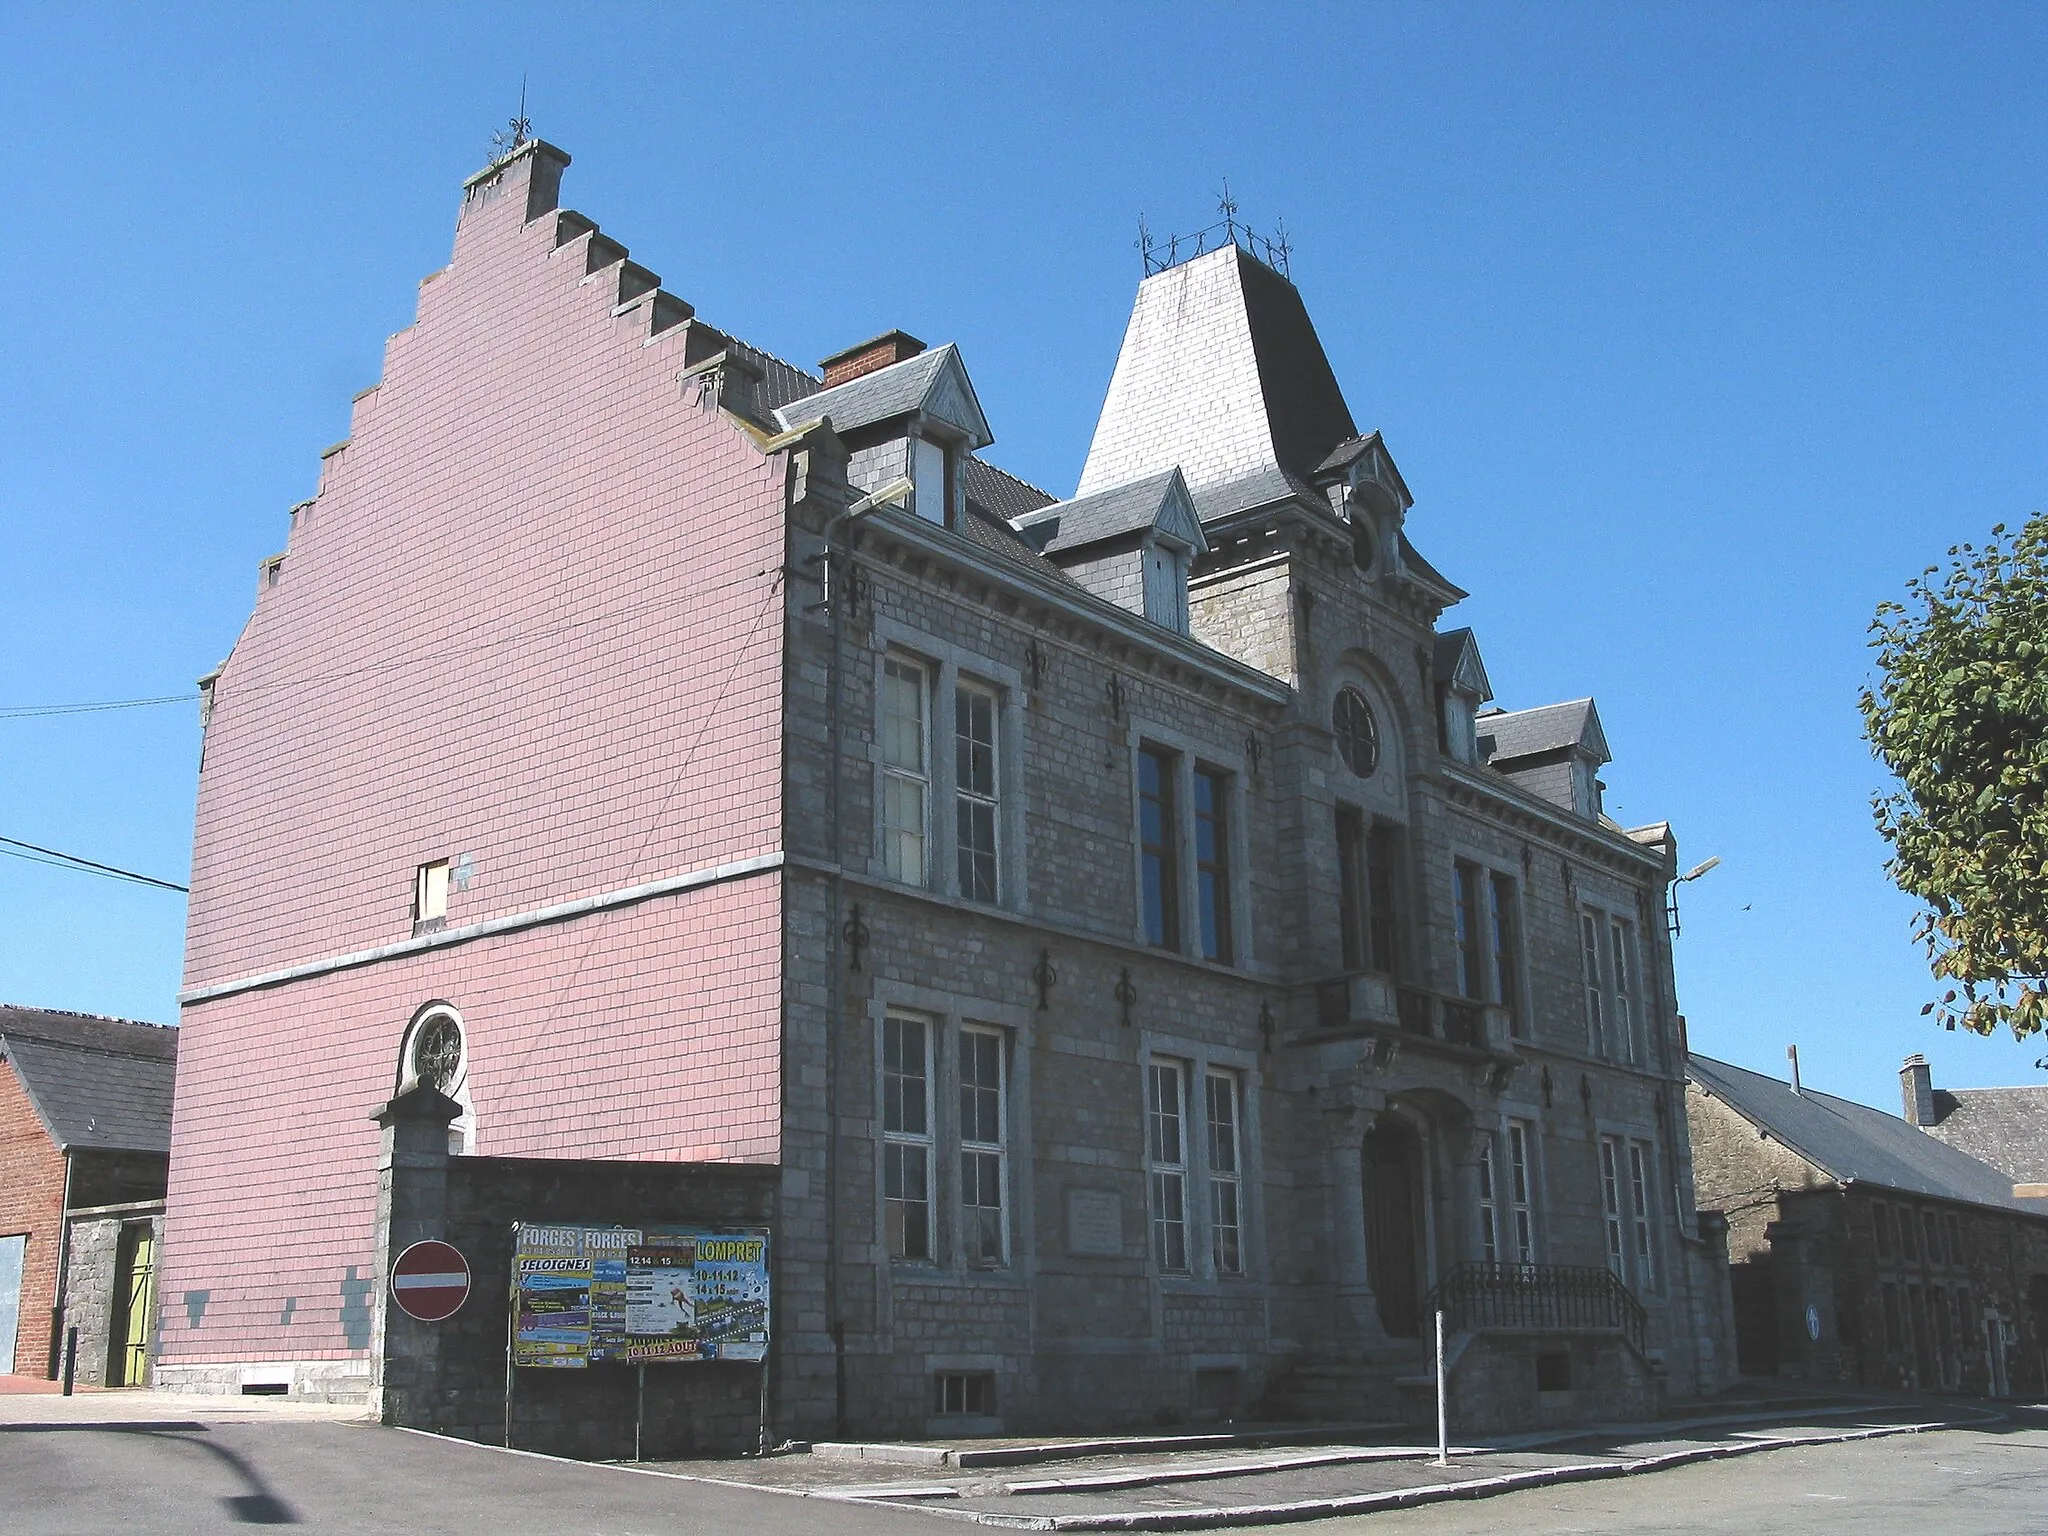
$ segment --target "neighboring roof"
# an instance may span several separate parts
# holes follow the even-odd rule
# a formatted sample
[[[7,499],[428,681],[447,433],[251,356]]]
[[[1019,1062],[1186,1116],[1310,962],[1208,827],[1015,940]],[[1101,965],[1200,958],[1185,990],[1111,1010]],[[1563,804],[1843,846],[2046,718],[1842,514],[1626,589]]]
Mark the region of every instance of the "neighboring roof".
[[[1569,702],[1513,712],[1497,711],[1480,715],[1477,723],[1480,736],[1493,738],[1494,746],[1489,762],[1496,765],[1549,752],[1575,748],[1585,750],[1601,764],[1612,760],[1591,697]]]
[[[1006,521],[991,516],[979,505],[970,500],[965,518],[959,524],[959,531],[971,542],[1015,563],[1033,567],[1069,585],[1078,585],[1068,573],[1042,555]]]
[[[2048,1183],[2048,1085],[1983,1089],[1934,1090],[1936,1121],[1921,1130],[1999,1169],[2015,1183]]]
[[[1475,694],[1482,703],[1492,698],[1492,692],[1472,630],[1467,626],[1438,634],[1435,641],[1432,670],[1437,681]]]
[[[996,520],[1011,522],[1031,512],[1056,503],[1057,497],[973,455],[969,455],[964,462],[962,484],[966,499]]]
[[[1037,548],[1051,556],[1115,539],[1159,530],[1200,552],[1208,547],[1183,478],[1177,468],[1088,496],[1079,497],[1032,512],[1017,520],[1018,529]]]
[[[0,1005],[0,1057],[7,1059],[57,1147],[168,1152],[178,1034],[175,1029],[96,1016]]]
[[[1312,495],[1311,478],[1331,451],[1359,434],[1301,298],[1291,282],[1240,249],[1232,244],[1143,279],[1076,493],[1086,497],[1179,466],[1205,521],[1295,494]]]
[[[955,345],[948,344],[793,401],[776,410],[777,422],[786,430],[828,417],[841,435],[872,425],[921,412],[933,414],[966,432],[974,449],[994,440]]]
[[[1687,1075],[1691,1081],[1836,1181],[1867,1183],[1902,1192],[1999,1207],[2048,1217],[2048,1200],[2016,1200],[2011,1193],[2015,1181],[2006,1173],[1922,1132],[1901,1118],[1867,1106],[1805,1088],[1795,1094],[1787,1082],[1694,1054],[1688,1058]]]

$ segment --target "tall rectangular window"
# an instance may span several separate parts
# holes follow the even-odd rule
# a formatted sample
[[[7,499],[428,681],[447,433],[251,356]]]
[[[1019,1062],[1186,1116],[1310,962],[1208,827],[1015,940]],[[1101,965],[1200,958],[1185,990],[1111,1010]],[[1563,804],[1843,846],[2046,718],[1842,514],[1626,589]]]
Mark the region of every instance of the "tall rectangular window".
[[[1494,1144],[1490,1136],[1481,1149],[1478,1162],[1479,1199],[1478,1204],[1482,1260],[1489,1264],[1499,1262],[1500,1254]]]
[[[1510,1232],[1515,1263],[1525,1265],[1533,1264],[1535,1260],[1531,1190],[1532,1186],[1527,1125],[1521,1122],[1512,1122],[1508,1131],[1510,1180],[1509,1187],[1511,1222]]]
[[[1518,1038],[1524,1034],[1524,1027],[1519,966],[1520,954],[1520,906],[1516,883],[1510,876],[1494,873],[1489,878],[1490,916],[1497,1000],[1507,1013],[1511,1035]]]
[[[1580,916],[1582,973],[1590,1052],[1596,1056],[1606,1056],[1606,1026],[1598,924],[1596,917],[1591,912],[1582,912]]]
[[[1875,1248],[1879,1257],[1888,1258],[1892,1255],[1894,1245],[1891,1212],[1890,1208],[1882,1202],[1873,1202],[1871,1207]]]
[[[1454,864],[1454,901],[1455,935],[1459,974],[1459,991],[1468,998],[1485,999],[1487,983],[1481,910],[1481,890],[1483,875],[1478,867],[1461,861]]]
[[[1239,1079],[1231,1072],[1211,1070],[1205,1076],[1209,1163],[1210,1227],[1214,1272],[1225,1275],[1242,1274],[1244,1266],[1242,1247],[1242,1159]]]
[[[1172,755],[1158,748],[1144,747],[1139,751],[1140,841],[1143,918],[1146,942],[1167,949],[1179,949],[1178,834],[1174,791],[1175,761]]]
[[[1007,1261],[1007,1140],[1004,1037],[997,1030],[968,1026],[959,1033],[961,1199],[963,1252],[969,1265],[999,1266]]]
[[[1650,1150],[1643,1142],[1631,1141],[1628,1145],[1631,1226],[1633,1241],[1633,1259],[1638,1286],[1644,1289],[1654,1288],[1656,1271],[1653,1259],[1650,1194]]]
[[[1964,1260],[1959,1219],[1956,1214],[1950,1213],[1945,1216],[1945,1224],[1949,1261],[1952,1265],[1961,1266]]]
[[[1599,1143],[1600,1173],[1607,1264],[1614,1274],[1625,1282],[1628,1278],[1628,1261],[1623,1222],[1620,1166],[1622,1155],[1618,1140],[1611,1137],[1601,1137]]]
[[[414,913],[415,931],[429,931],[440,928],[445,924],[450,886],[450,864],[446,859],[418,866],[416,872]]]
[[[1621,1059],[1633,1063],[1638,1060],[1636,1044],[1636,985],[1633,925],[1621,919],[1613,919],[1609,926],[1610,948],[1610,971],[1614,1005],[1613,1028],[1616,1048]]]
[[[1399,905],[1400,835],[1398,829],[1389,823],[1374,822],[1366,842],[1370,961],[1372,968],[1388,975],[1399,974]]]
[[[929,786],[928,673],[923,664],[894,655],[884,658],[882,713],[883,800],[882,813],[885,869],[892,878],[921,886],[929,880]]]
[[[1929,1264],[1939,1264],[1945,1261],[1941,1248],[1941,1236],[1937,1214],[1932,1211],[1923,1211],[1921,1216],[1923,1229],[1924,1249]]]
[[[991,691],[979,685],[962,682],[955,692],[955,780],[957,857],[960,896],[970,900],[993,903],[999,899],[998,858],[998,700]]]
[[[1185,1068],[1179,1062],[1154,1060],[1147,1066],[1148,1154],[1155,1264],[1163,1272],[1188,1271],[1186,1192],[1187,1168],[1185,1135]]]
[[[1234,958],[1230,890],[1228,805],[1230,793],[1230,776],[1213,770],[1197,769],[1193,777],[1197,888],[1202,955],[1206,959],[1228,965]]]
[[[1912,1209],[1902,1206],[1897,1209],[1897,1227],[1901,1257],[1909,1261],[1918,1262],[1919,1258],[1917,1227],[1915,1213]]]
[[[1347,972],[1367,969],[1370,951],[1367,918],[1369,903],[1365,882],[1367,865],[1363,814],[1356,809],[1339,806],[1335,813],[1339,892],[1339,919],[1343,966]]]
[[[932,1257],[931,1188],[932,1136],[930,1098],[932,1030],[925,1019],[890,1013],[883,1027],[883,1173],[886,1245],[892,1259],[928,1259]]]

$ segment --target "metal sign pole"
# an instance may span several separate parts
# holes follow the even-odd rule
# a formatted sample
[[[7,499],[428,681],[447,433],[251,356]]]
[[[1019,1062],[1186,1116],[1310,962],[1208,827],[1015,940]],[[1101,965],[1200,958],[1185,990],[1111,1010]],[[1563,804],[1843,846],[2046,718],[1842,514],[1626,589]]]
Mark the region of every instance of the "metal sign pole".
[[[508,1297],[503,1444],[506,1449],[511,1447],[515,1370],[514,1363],[516,1331],[519,1305],[518,1234],[519,1224],[515,1222],[513,1228],[511,1285]]]
[[[637,1364],[636,1409],[634,1432],[634,1460],[636,1464],[642,1460],[646,1366],[644,1361]]]
[[[1445,1321],[1443,1309],[1435,1311],[1435,1337],[1438,1455],[1435,1465],[1447,1466],[1449,1462],[1447,1375],[1445,1361]]]

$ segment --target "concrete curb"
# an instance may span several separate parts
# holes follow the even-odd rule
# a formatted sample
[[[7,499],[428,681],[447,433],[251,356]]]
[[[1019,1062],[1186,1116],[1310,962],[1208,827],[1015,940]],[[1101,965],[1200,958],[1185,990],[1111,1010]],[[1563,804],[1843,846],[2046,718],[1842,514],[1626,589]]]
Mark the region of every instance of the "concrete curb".
[[[1853,1442],[1958,1427],[1943,1421],[1818,1435],[1757,1439],[1622,1461],[1583,1463],[1455,1483],[1277,1504],[1228,1507],[1205,1510],[1135,1512],[1120,1514],[1045,1516],[1010,1515],[991,1511],[957,1511],[925,1506],[928,1513],[1004,1528],[1043,1530],[1197,1530],[1295,1522],[1465,1499],[1482,1498],[1529,1488],[1636,1475],[1771,1450]]]

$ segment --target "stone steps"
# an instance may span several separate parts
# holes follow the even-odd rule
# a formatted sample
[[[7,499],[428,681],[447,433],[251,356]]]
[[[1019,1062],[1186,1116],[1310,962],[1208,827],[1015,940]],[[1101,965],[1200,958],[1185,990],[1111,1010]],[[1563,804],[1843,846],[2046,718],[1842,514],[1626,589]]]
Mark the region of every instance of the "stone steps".
[[[1263,1417],[1289,1421],[1334,1421],[1363,1419],[1418,1424],[1431,1423],[1435,1408],[1435,1390],[1427,1346],[1396,1344],[1354,1355],[1308,1357],[1295,1363],[1272,1381],[1258,1406]]]

